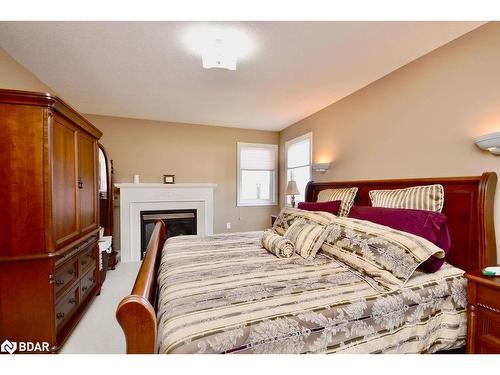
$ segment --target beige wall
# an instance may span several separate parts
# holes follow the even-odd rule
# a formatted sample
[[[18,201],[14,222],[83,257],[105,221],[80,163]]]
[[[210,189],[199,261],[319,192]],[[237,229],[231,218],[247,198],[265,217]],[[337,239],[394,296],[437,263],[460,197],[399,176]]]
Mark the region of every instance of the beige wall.
[[[237,161],[236,142],[248,142],[278,144],[279,136],[277,132],[271,132],[199,125],[162,122],[91,115],[84,115],[104,133],[101,142],[114,162],[115,182],[132,182],[133,174],[139,174],[141,182],[162,182],[162,174],[174,174],[177,182],[201,182],[218,184],[215,193],[214,207],[215,211],[214,224],[214,233],[226,232],[226,222],[232,222],[231,232],[263,229],[270,226],[270,215],[278,210],[278,206],[250,207],[236,207],[236,183]],[[119,224],[118,218],[115,214],[115,223]]]
[[[33,74],[17,62],[0,47],[0,88],[42,92],[48,92],[53,93],[53,91]]]
[[[284,185],[284,142],[308,132],[313,131],[313,162],[333,162],[331,169],[323,175],[314,175],[313,179],[319,181],[333,180],[478,175],[485,171],[496,171],[500,176],[500,157],[479,150],[472,141],[475,136],[500,130],[500,23],[494,21],[432,52],[334,104],[287,128],[280,133],[280,149],[281,193]],[[497,242],[500,245],[500,196],[497,188],[495,211]]]

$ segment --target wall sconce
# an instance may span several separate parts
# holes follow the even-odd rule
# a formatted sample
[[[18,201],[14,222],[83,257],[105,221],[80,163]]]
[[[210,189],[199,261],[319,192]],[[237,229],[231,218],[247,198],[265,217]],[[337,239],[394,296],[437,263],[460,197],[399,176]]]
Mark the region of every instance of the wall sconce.
[[[324,173],[330,168],[330,164],[332,163],[316,163],[312,165],[313,172],[314,171],[320,173]]]
[[[493,154],[496,155],[500,155],[500,132],[496,132],[477,137],[474,139],[475,143],[480,149],[489,151]]]

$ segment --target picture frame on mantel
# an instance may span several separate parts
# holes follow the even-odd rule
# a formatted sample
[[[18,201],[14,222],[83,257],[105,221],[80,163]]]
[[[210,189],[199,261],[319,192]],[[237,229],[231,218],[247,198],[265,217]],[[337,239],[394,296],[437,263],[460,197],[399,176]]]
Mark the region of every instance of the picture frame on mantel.
[[[174,184],[175,182],[175,175],[163,175],[163,183],[166,184]]]

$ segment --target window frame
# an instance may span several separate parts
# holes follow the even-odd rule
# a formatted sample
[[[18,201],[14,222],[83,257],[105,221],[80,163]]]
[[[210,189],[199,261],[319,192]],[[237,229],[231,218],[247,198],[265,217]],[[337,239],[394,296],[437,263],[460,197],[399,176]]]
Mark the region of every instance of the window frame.
[[[278,164],[278,144],[257,143],[237,142],[237,195],[236,206],[239,207],[264,206],[274,206],[278,204]],[[270,190],[271,192],[271,199],[267,200],[241,200],[242,178],[242,169],[240,168],[241,162],[241,150],[246,147],[267,148],[274,151],[275,157],[274,173],[272,174]]]
[[[288,207],[292,207],[289,201],[289,197],[285,193],[289,180],[289,169],[295,169],[304,167],[309,166],[310,181],[312,181],[313,172],[312,167],[313,161],[312,163],[313,153],[313,132],[309,132],[295,138],[289,140],[285,142],[285,153],[284,157],[285,161],[284,165],[285,169],[285,173],[284,200],[284,204]],[[309,164],[305,164],[305,165],[292,168],[288,168],[288,150],[291,145],[302,141],[308,138],[310,145],[309,160]],[[304,190],[304,200],[305,198],[305,192]]]

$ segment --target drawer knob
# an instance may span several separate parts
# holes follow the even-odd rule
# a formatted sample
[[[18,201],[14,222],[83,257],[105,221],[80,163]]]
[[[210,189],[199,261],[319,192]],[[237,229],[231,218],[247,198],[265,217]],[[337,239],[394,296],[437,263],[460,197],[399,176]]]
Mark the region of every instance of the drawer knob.
[[[56,318],[59,320],[63,319],[65,315],[64,313],[60,312],[59,311],[56,315]]]
[[[91,282],[95,282],[95,278],[94,277],[90,277],[87,279]]]
[[[87,263],[87,261],[83,261],[81,262],[82,266],[85,266]]]
[[[82,288],[82,292],[84,292],[89,288],[87,286],[83,286]]]
[[[68,272],[68,274],[73,275],[77,274],[75,273],[77,272],[73,269],[70,269]]]
[[[76,302],[76,298],[72,297],[74,298],[69,299],[68,302],[68,303],[73,304],[77,303]]]
[[[60,286],[64,284],[64,280],[60,279],[59,279],[55,281],[55,284],[58,286]]]

